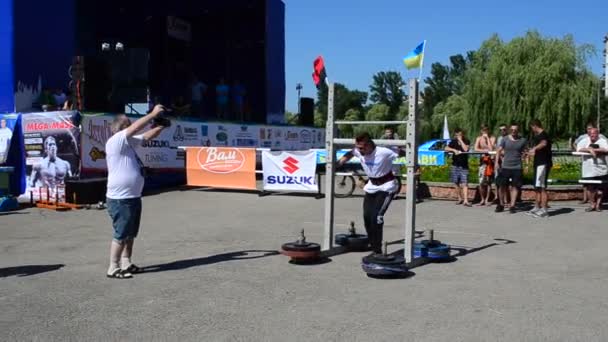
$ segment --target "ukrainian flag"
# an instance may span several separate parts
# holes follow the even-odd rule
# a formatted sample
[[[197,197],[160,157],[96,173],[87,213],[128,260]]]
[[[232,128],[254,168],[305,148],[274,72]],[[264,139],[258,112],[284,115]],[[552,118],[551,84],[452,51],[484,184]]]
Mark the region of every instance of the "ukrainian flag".
[[[424,56],[424,49],[426,40],[425,42],[420,43],[416,48],[405,57],[404,57],[403,61],[405,65],[408,69],[417,68],[421,67]]]

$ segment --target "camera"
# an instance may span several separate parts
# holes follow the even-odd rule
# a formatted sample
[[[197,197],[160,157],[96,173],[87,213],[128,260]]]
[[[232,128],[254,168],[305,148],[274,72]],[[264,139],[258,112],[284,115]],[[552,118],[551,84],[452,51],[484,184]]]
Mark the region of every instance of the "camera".
[[[163,111],[153,120],[153,127],[161,126],[166,128],[171,126],[171,121],[167,116],[167,112]]]

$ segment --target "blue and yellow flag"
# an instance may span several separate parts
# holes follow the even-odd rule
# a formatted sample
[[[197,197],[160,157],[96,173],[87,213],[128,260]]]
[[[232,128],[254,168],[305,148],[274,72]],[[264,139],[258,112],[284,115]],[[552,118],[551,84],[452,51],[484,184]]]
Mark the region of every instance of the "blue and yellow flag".
[[[424,53],[425,41],[421,43],[416,47],[416,48],[405,57],[404,57],[403,61],[405,65],[408,69],[417,68],[421,67],[424,56]]]

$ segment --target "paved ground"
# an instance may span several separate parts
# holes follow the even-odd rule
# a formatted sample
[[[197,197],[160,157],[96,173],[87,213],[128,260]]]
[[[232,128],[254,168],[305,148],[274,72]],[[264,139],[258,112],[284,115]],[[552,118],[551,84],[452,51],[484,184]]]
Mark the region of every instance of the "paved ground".
[[[436,229],[438,239],[471,251],[450,264],[431,264],[412,269],[414,277],[398,280],[379,280],[367,278],[360,268],[361,252],[334,256],[330,262],[315,266],[294,266],[275,252],[285,241],[294,241],[300,228],[305,228],[310,241],[321,241],[323,200],[285,195],[258,198],[255,194],[192,190],[169,192],[145,198],[142,234],[135,247],[136,262],[150,271],[130,280],[105,279],[110,236],[109,220],[105,211],[88,210],[60,213],[31,209],[0,217],[0,340],[21,341],[165,340],[180,341],[607,341],[608,297],[605,292],[608,279],[606,213],[584,214],[582,207],[570,203],[554,204],[555,215],[547,219],[535,219],[522,214],[494,214],[490,208],[464,208],[444,201],[426,201],[418,206],[418,229]],[[361,197],[337,200],[338,231],[343,231],[353,217],[360,227]],[[387,214],[386,237],[391,240],[401,239],[405,200],[395,201]]]

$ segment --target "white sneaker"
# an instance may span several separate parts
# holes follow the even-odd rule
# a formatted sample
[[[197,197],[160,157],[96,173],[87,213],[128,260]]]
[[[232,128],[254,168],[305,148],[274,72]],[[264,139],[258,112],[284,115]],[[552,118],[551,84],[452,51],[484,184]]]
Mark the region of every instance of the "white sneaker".
[[[544,218],[549,216],[547,209],[542,208],[534,213],[534,216],[541,218]]]
[[[527,215],[533,216],[537,216],[537,213],[543,209],[536,207],[531,210],[526,212]]]

